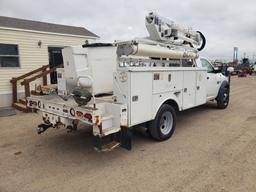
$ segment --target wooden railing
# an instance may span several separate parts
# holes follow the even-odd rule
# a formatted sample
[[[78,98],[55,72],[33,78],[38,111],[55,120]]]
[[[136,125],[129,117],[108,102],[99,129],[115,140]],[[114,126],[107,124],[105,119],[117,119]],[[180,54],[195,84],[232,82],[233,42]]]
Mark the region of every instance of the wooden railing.
[[[30,95],[30,82],[42,77],[43,85],[47,85],[47,75],[50,73],[55,71],[57,67],[58,68],[62,68],[63,66],[63,64],[50,68],[49,69],[49,65],[45,65],[39,68],[29,72],[25,74],[18,77],[13,77],[10,81],[12,85],[13,101],[13,103],[16,103],[18,101],[17,90],[17,82],[21,80],[22,80],[20,84],[23,85],[24,85],[25,91],[25,97],[29,97]]]

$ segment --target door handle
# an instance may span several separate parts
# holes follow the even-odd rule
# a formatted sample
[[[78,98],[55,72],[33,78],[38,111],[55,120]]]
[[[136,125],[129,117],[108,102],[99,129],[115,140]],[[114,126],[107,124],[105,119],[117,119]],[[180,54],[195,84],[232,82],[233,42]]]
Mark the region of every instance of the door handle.
[[[210,77],[207,77],[207,81],[209,78]]]

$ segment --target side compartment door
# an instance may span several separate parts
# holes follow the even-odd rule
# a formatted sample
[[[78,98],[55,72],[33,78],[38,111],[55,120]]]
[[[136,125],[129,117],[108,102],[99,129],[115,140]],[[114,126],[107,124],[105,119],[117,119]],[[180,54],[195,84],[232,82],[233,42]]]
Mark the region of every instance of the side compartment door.
[[[196,86],[196,71],[184,71],[183,76],[183,106],[182,104],[183,110],[194,107],[195,106],[195,102]]]
[[[205,71],[197,71],[196,74],[197,74],[196,77],[196,105],[201,105],[206,103],[206,95],[207,97],[206,88],[206,82],[207,72]]]
[[[150,72],[131,72],[130,79],[131,77],[130,84],[130,99],[129,97],[130,103],[130,125],[134,125],[151,120],[152,114],[152,73]]]

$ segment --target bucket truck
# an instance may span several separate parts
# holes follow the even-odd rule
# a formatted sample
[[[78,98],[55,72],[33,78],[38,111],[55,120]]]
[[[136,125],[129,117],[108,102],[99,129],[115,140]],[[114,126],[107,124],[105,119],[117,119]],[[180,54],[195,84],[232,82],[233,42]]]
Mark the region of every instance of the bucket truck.
[[[120,146],[131,150],[132,130],[137,126],[144,125],[152,138],[158,141],[164,141],[171,137],[175,129],[177,112],[202,105],[211,100],[216,100],[218,108],[223,109],[227,107],[229,102],[229,81],[227,77],[215,70],[208,60],[199,56],[199,51],[204,48],[206,41],[202,33],[191,28],[182,26],[155,13],[149,13],[144,20],[149,33],[148,37],[113,43],[114,44],[95,43],[72,47],[65,47],[62,52],[64,61],[64,69],[57,69],[58,83],[58,92],[44,96],[32,96],[27,98],[27,105],[31,108],[41,111],[43,122],[38,126],[37,130],[40,135],[49,128],[65,128],[71,131],[77,130],[78,124],[91,125],[93,135],[95,139],[95,149],[102,151],[107,151]]]

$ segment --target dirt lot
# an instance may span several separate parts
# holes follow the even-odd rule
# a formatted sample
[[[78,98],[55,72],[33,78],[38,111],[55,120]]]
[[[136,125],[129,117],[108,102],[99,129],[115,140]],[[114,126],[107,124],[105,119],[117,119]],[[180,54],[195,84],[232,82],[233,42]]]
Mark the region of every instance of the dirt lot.
[[[229,191],[256,191],[256,76],[253,77],[242,78],[232,77],[231,103],[226,110],[218,110],[211,104],[183,112],[178,115],[177,128],[172,138],[168,141],[159,143],[139,134],[134,134],[133,145],[133,150],[129,152],[121,148],[108,153],[99,153],[93,150],[92,137],[90,131],[83,129],[68,135],[65,130],[50,130],[39,136],[34,129],[40,121],[40,115],[19,113],[15,116],[0,119],[0,192],[11,191],[29,191],[33,192],[44,191],[60,191],[64,192],[77,191],[182,191],[222,192]]]

